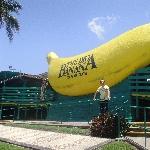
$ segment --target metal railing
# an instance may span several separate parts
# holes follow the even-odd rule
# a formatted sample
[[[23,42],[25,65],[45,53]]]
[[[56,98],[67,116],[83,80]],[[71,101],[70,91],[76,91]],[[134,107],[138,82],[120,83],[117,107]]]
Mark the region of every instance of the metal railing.
[[[100,104],[98,98],[96,101],[90,100],[83,100],[68,102],[64,102],[55,103],[55,101],[52,105],[52,103],[47,106],[47,120],[56,120],[61,122],[64,121],[91,121],[92,117],[100,114]],[[123,106],[129,101],[127,100],[122,103],[122,106],[118,105],[120,104],[112,106],[113,101],[108,102],[108,111],[114,114],[121,115],[122,115],[122,109],[126,118],[128,118],[127,109],[128,108]],[[11,108],[15,111],[14,115],[17,115],[18,113],[16,109],[15,110],[14,107],[17,107],[17,109],[21,109],[22,106],[23,108],[23,103],[22,105],[18,104],[19,105],[10,106],[9,111]],[[1,110],[1,113],[2,116],[4,114],[4,110]],[[26,111],[28,110],[28,106],[24,106],[26,110]],[[35,109],[39,109],[39,108],[35,106]],[[16,118],[15,116],[12,118]],[[3,108],[5,107],[4,105]],[[18,116],[17,118],[19,118]],[[3,114],[2,112],[3,111]]]
[[[141,109],[143,110],[143,116],[141,116],[145,119],[143,120],[144,122],[144,127],[142,126],[143,127],[140,126],[138,127],[144,129],[144,133],[145,143],[144,141],[145,145],[146,148],[147,144],[147,132],[150,132],[150,127],[148,127],[147,122],[148,119],[147,118],[148,114],[147,116],[147,110],[150,110],[150,107],[146,107],[136,106],[131,106],[131,109],[136,109],[134,110]]]
[[[83,121],[91,121],[92,117],[97,116],[100,114],[100,103],[99,99],[96,99],[95,101],[88,99],[89,100],[79,101],[81,100],[77,101],[64,103],[62,102],[55,104],[57,103],[50,105],[49,110],[49,114],[50,114],[48,119],[51,120],[56,120],[61,122],[66,120],[67,121],[76,121],[74,120]],[[129,101],[127,100],[123,102],[121,102],[122,106],[121,107],[120,102],[118,105],[114,105],[113,102],[109,101],[108,104],[108,111],[114,114],[119,115],[117,114],[122,115],[122,109],[124,113],[123,115],[128,119],[128,115],[127,112],[128,107],[122,105],[126,105]],[[114,106],[111,105],[113,104]]]

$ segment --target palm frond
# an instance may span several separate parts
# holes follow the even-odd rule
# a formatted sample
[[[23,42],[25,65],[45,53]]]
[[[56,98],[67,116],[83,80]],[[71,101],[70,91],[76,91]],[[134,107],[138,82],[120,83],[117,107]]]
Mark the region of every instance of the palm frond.
[[[13,0],[0,0],[2,2],[0,4],[5,11],[10,13],[13,12],[18,13],[20,9],[21,11],[22,7],[17,1]]]
[[[19,31],[20,26],[19,25],[18,21],[15,17],[11,16],[7,16],[9,17],[5,18],[6,20],[5,19],[6,25],[6,29],[9,40],[12,41],[14,33],[18,31]]]
[[[18,31],[19,31],[20,27],[17,19],[12,15],[17,14],[20,12],[18,11],[22,9],[22,6],[15,0],[0,0],[0,28],[4,27],[5,24],[7,34],[10,41],[12,41],[14,33]]]

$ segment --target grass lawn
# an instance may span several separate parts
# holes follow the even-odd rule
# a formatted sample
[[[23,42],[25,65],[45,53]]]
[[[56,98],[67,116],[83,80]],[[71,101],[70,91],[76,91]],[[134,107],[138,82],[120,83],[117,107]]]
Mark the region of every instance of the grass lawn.
[[[125,142],[121,141],[116,141],[109,144],[107,144],[101,149],[97,149],[100,150],[135,150],[137,149],[133,146]]]
[[[25,148],[11,144],[10,144],[3,142],[0,141],[0,150],[25,150]]]
[[[18,127],[32,129],[42,130],[46,131],[50,131],[60,133],[76,134],[83,135],[88,135],[90,134],[90,130],[88,129],[84,129],[77,127],[67,127],[57,126],[47,125],[43,125],[27,124],[19,124],[7,123],[9,124],[5,124],[9,126]]]

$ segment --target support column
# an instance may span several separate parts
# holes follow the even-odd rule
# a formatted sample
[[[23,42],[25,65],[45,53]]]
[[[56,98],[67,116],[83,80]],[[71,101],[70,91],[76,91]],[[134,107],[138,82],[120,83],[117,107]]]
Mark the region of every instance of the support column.
[[[27,120],[27,108],[25,106],[25,120]]]
[[[40,113],[41,117],[40,115],[41,119],[41,121],[43,116],[42,112],[43,114],[42,108],[41,106],[41,115]]]
[[[2,104],[0,107],[0,119],[2,119]]]
[[[20,120],[20,107],[21,106],[17,105],[17,120]]]
[[[38,113],[38,106],[36,106],[36,114],[35,118],[37,121]]]
[[[47,112],[46,119],[46,120],[50,120],[48,119],[49,115],[49,106],[48,104],[46,108],[47,108],[46,112],[47,110],[46,114]]]
[[[136,119],[140,120],[139,119],[139,109],[140,108],[136,108]],[[139,100],[137,96],[136,97],[136,106],[138,107],[139,105]]]

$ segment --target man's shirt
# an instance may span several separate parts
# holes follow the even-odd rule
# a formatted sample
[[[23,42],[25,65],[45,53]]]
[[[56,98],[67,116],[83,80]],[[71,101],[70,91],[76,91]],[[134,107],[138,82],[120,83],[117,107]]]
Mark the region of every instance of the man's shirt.
[[[100,100],[110,100],[110,91],[108,86],[106,85],[102,86],[100,86],[97,90],[97,92],[101,93],[100,94]]]

